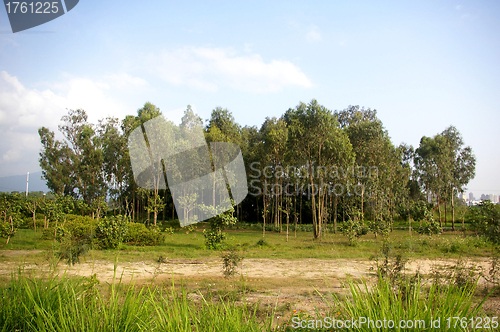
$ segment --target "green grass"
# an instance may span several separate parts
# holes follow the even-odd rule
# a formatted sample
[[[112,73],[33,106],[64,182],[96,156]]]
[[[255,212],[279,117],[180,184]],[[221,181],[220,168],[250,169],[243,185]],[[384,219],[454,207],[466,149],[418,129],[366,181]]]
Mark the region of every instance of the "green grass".
[[[188,299],[186,291],[181,287],[162,288],[149,286],[137,288],[132,285],[125,286],[119,282],[107,286],[99,286],[97,280],[93,278],[70,279],[65,277],[61,279],[51,278],[39,279],[32,277],[27,277],[20,271],[17,275],[13,275],[9,285],[0,288],[0,331],[137,331],[255,331],[270,330],[273,322],[273,315],[261,315],[257,310],[246,305],[244,300],[240,306],[233,301],[210,301],[202,298],[197,303]]]
[[[317,313],[315,317],[303,312],[292,311],[290,306],[278,310],[287,316],[288,325],[282,323],[279,328],[275,319],[277,311],[276,306],[264,310],[258,303],[247,303],[245,286],[238,290],[236,296],[222,296],[205,297],[199,292],[197,299],[192,299],[184,287],[174,285],[161,287],[152,285],[138,286],[122,284],[120,279],[103,286],[94,277],[84,278],[29,277],[20,271],[13,275],[9,283],[0,287],[0,331],[230,331],[331,331],[331,329],[295,329],[297,321],[306,321],[306,326],[328,317],[344,320],[358,320],[363,317],[373,320],[392,320],[397,322],[401,320],[424,321],[428,328],[431,319],[441,318],[441,327],[434,329],[416,329],[430,331],[467,331],[461,327],[446,329],[446,317],[474,317],[482,315],[481,306],[483,302],[474,300],[476,284],[470,284],[465,287],[426,285],[418,278],[397,287],[381,278],[372,288],[363,280],[361,284],[351,280],[346,281],[346,294],[329,293],[321,296],[328,306],[327,313]],[[353,331],[399,331],[404,329],[384,329],[363,325]]]
[[[295,314],[288,324],[287,331],[331,331],[331,324],[333,319],[343,321],[335,326],[340,327],[348,320],[350,325],[355,320],[357,325],[344,330],[355,331],[401,331],[408,330],[404,325],[408,324],[412,326],[409,330],[418,331],[470,331],[471,319],[482,315],[481,307],[486,297],[478,302],[473,298],[477,285],[476,283],[468,284],[461,288],[453,285],[447,285],[425,284],[420,278],[408,279],[397,287],[392,283],[381,277],[378,282],[371,288],[363,278],[361,284],[349,279],[346,283],[348,291],[346,295],[331,294],[330,299],[322,295],[323,299],[328,303],[329,309],[327,314],[318,314],[314,317],[300,312]],[[463,318],[468,325],[460,326],[460,320],[456,326],[453,317]],[[440,322],[438,326],[431,327],[431,319],[437,325],[438,318]],[[298,328],[300,323],[306,329]],[[452,318],[448,324],[447,318]],[[482,330],[497,330],[487,328]],[[327,316],[331,320],[324,320]],[[368,323],[369,318],[373,323]]]
[[[383,243],[383,238],[379,235],[376,239],[372,233],[360,238],[355,246],[350,246],[347,238],[340,234],[326,233],[321,240],[314,240],[311,232],[297,232],[297,237],[290,231],[288,243],[285,233],[267,232],[263,239],[261,231],[255,230],[241,229],[239,230],[228,230],[228,244],[238,247],[245,258],[267,258],[294,259],[314,258],[321,259],[353,258],[368,259],[379,253]],[[400,253],[410,258],[457,258],[462,256],[471,257],[488,257],[493,245],[481,238],[470,235],[464,236],[462,232],[449,232],[436,236],[417,235],[414,231],[410,238],[408,231],[396,230],[390,233],[389,240],[396,253]],[[118,250],[93,250],[91,254],[94,259],[114,260],[118,253],[121,261],[133,261],[156,260],[160,257],[194,259],[204,257],[218,257],[220,253],[216,251],[211,251],[204,248],[204,239],[201,229],[195,231],[188,234],[182,231],[177,231],[171,235],[167,235],[165,243],[157,246],[146,246],[142,247],[124,244]],[[8,245],[0,243],[0,256],[8,256],[4,250],[28,250],[37,249],[57,251],[58,243],[51,240],[41,240],[41,232],[36,233],[32,230],[22,229],[10,240]],[[257,245],[262,238],[266,245]]]

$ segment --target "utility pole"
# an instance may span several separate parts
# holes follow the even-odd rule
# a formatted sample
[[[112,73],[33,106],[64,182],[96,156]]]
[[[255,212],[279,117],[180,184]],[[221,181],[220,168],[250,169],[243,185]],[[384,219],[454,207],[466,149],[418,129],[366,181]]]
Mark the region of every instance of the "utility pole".
[[[27,172],[27,176],[26,191],[26,198],[28,195],[28,191],[29,177],[29,172]]]

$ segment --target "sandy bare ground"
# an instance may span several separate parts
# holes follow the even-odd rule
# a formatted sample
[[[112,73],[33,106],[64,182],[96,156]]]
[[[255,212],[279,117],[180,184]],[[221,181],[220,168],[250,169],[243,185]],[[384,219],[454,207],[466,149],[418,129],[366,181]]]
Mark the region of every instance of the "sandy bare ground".
[[[167,257],[161,263],[153,261],[135,262],[119,262],[115,264],[109,261],[84,261],[73,266],[69,266],[62,262],[57,265],[57,272],[73,276],[90,276],[95,274],[100,281],[109,282],[116,278],[122,278],[122,282],[128,282],[132,280],[146,282],[157,278],[161,279],[175,277],[176,279],[203,278],[222,278],[222,265],[219,259],[202,258],[198,259],[171,259]],[[243,259],[239,271],[247,280],[257,279],[322,280],[339,281],[349,277],[359,278],[363,277],[369,279],[376,276],[375,262],[362,259],[334,259],[330,260],[314,259],[287,260],[282,259]],[[431,260],[427,259],[417,259],[408,261],[406,273],[413,274],[418,270],[423,276],[428,275],[438,267],[442,272],[456,264],[456,260],[446,259]],[[2,262],[0,257],[0,275],[9,274],[20,267],[20,262]],[[42,262],[28,263],[23,265],[25,271],[49,271],[49,262]],[[487,271],[490,263],[485,259],[468,260],[469,267],[475,266],[477,271]],[[39,253],[40,251],[9,250],[1,253],[13,257]]]

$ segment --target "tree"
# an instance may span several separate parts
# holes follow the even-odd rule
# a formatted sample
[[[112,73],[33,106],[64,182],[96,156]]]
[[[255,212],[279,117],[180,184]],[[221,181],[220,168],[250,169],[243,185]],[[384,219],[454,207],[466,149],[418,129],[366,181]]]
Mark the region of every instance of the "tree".
[[[448,153],[449,162],[451,165],[449,179],[450,177],[449,187],[451,192],[449,197],[451,197],[452,217],[452,229],[455,230],[455,192],[462,193],[465,191],[465,187],[475,176],[475,170],[476,160],[474,155],[470,146],[464,147],[463,139],[456,127],[450,126],[442,132],[442,136],[446,139],[448,147],[447,151]]]
[[[348,108],[335,113],[341,127],[345,129],[353,148],[353,152],[355,156],[355,166],[352,172],[355,182],[362,191],[355,194],[358,199],[360,211],[364,218],[366,213],[365,208],[369,200],[365,196],[370,195],[372,211],[371,210],[372,219],[376,219],[383,223],[384,217],[384,211],[390,210],[393,185],[396,174],[400,171],[400,164],[399,157],[396,150],[392,144],[387,132],[384,128],[382,123],[377,117],[377,111],[356,106],[349,106]]]
[[[341,128],[332,112],[319,104],[315,99],[308,104],[301,103],[294,109],[290,109],[285,113],[284,118],[288,126],[291,155],[294,159],[306,166],[308,181],[308,195],[311,199],[313,222],[313,235],[315,239],[321,237],[322,231],[322,224],[326,219],[326,208],[325,199],[330,187],[328,181],[330,167],[338,165],[346,166],[352,164],[353,159],[352,146],[347,135]]]
[[[91,205],[93,201],[106,195],[107,188],[102,167],[104,163],[104,158],[102,146],[102,139],[98,134],[94,125],[88,122],[88,117],[85,111],[81,109],[69,110],[68,114],[62,117],[62,124],[58,127],[69,143],[72,150],[72,167],[78,193],[87,204]]]
[[[28,196],[25,201],[25,208],[32,214],[34,230],[36,233],[36,212],[40,207],[40,199],[37,197],[32,196]]]
[[[38,130],[42,145],[42,149],[39,160],[42,171],[42,176],[46,181],[47,187],[57,194],[73,194],[74,187],[73,174],[74,170],[72,164],[73,153],[66,143],[55,140],[54,132],[51,131],[47,128],[43,127]]]
[[[432,197],[436,198],[440,215],[441,217],[441,204],[446,203],[451,199],[452,213],[452,226],[455,230],[454,219],[454,202],[455,192],[463,193],[468,182],[475,176],[475,158],[470,147],[464,147],[462,136],[455,127],[450,126],[441,133],[431,138],[423,136],[419,147],[416,152],[414,160],[420,183],[424,186],[428,194],[432,192]],[[442,224],[440,216],[440,224]]]
[[[18,228],[22,221],[22,216],[21,212],[22,206],[22,199],[20,194],[16,193],[0,193],[0,237],[7,238],[6,243],[7,245],[10,239],[16,232]]]
[[[109,196],[118,202],[119,214],[123,213],[122,212],[121,196],[124,192],[128,181],[127,177],[130,176],[130,164],[127,145],[127,140],[120,127],[120,122],[117,118],[109,117],[104,120],[99,121],[98,131],[102,141],[103,158],[104,160],[103,169],[109,192]]]

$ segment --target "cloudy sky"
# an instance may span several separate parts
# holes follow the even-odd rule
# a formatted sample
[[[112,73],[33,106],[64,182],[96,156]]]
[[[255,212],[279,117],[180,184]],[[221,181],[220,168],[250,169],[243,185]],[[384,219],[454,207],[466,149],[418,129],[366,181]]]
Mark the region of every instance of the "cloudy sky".
[[[55,131],[66,109],[84,108],[93,122],[109,115],[120,117],[134,113],[148,100],[174,118],[190,103],[205,120],[216,106],[228,107],[240,124],[261,125],[266,116],[279,116],[302,101],[307,102],[314,98],[331,110],[341,110],[352,104],[376,109],[395,145],[404,142],[417,146],[422,136],[433,136],[453,124],[462,133],[466,144],[472,147],[477,158],[477,176],[467,187],[476,194],[500,193],[499,125],[500,121],[500,3],[496,1],[383,1],[316,2],[312,1],[199,1],[152,1],[82,0],[73,10],[55,20],[23,32],[12,34],[5,9],[0,8],[0,177],[39,171],[38,154],[40,147],[37,129],[44,125]]]

